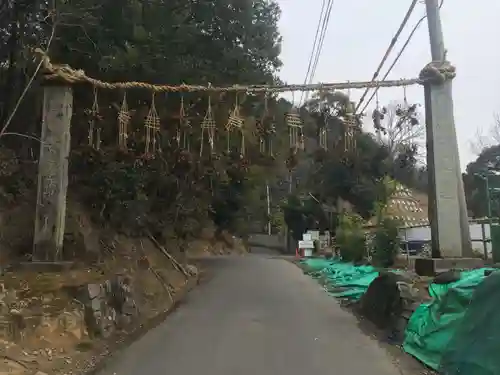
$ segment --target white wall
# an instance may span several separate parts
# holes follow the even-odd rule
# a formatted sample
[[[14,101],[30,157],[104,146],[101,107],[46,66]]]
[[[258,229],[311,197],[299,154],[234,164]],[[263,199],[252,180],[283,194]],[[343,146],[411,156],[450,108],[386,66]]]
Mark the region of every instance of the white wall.
[[[425,227],[420,227],[401,229],[401,235],[402,239],[406,239],[408,241],[431,241],[431,231],[429,226]],[[470,233],[472,242],[472,247],[479,252],[483,253],[483,241],[482,230],[481,228],[482,224],[470,223],[469,225],[470,229]],[[490,238],[490,228],[489,224],[484,224],[485,230],[485,236],[488,241]],[[488,252],[491,253],[491,243],[487,243]],[[406,237],[404,236],[406,231]]]

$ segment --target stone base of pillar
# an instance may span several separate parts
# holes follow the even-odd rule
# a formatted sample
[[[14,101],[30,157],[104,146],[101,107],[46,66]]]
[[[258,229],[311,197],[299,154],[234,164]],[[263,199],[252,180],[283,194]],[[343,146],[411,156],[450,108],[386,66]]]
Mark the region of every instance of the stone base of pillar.
[[[416,258],[414,261],[414,270],[418,275],[423,276],[435,276],[436,274],[454,269],[468,269],[479,268],[484,266],[484,260],[479,258]]]

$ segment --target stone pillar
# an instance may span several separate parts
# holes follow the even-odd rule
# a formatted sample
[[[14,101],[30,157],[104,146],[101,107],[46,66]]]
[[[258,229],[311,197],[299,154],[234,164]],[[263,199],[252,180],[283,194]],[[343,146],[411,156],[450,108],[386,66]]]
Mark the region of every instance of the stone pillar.
[[[71,86],[52,83],[44,88],[43,116],[38,174],[37,201],[35,223],[33,261],[60,261],[62,257],[62,251],[65,227],[67,185],[68,187],[68,159],[70,148],[70,126],[72,115],[73,96]]]
[[[426,124],[427,136],[427,160],[430,178],[429,183],[430,196],[429,215],[431,226],[433,256],[452,257],[463,257],[473,255],[470,240],[470,232],[462,178],[460,169],[459,154],[454,120],[452,90],[452,83],[449,79],[442,82],[434,82],[430,81],[425,84]],[[446,57],[438,0],[425,0],[432,59],[436,63],[445,63]]]
[[[431,225],[433,257],[461,257],[470,255],[470,238],[463,186],[461,179],[458,148],[453,117],[453,104],[451,96],[451,82],[446,82],[442,85],[430,85],[425,89],[426,99],[426,122],[428,146],[427,157],[430,177],[429,182],[430,197],[429,214]]]

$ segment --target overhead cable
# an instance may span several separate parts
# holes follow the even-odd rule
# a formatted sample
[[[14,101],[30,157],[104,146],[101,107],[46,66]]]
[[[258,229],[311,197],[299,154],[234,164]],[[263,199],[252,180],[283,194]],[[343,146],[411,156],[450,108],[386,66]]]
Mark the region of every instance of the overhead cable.
[[[385,81],[399,60],[412,39],[415,33],[422,23],[427,17],[425,14],[415,25],[401,49],[391,65],[383,77],[381,81]],[[379,91],[379,87],[376,87],[372,95],[364,106],[360,113],[364,113],[371,102]],[[442,0],[439,6],[440,10],[445,0]]]
[[[412,2],[404,17],[404,18],[399,27],[396,33],[393,37],[385,53],[374,74],[372,78],[372,81],[376,80],[383,66],[388,58],[408,21],[418,2],[418,0],[412,0]],[[356,107],[354,112],[357,113],[359,108],[362,104],[370,88],[367,88],[364,92],[359,101]]]
[[[308,83],[308,78],[310,74],[313,63],[314,58],[317,47],[318,39],[319,34],[320,36],[320,32],[322,21],[324,16],[324,12],[326,3],[326,0],[323,0],[320,15],[317,26],[314,41],[309,60],[309,62],[306,74],[304,81],[304,85]],[[302,92],[300,99],[299,107],[301,105],[303,100],[304,92]]]

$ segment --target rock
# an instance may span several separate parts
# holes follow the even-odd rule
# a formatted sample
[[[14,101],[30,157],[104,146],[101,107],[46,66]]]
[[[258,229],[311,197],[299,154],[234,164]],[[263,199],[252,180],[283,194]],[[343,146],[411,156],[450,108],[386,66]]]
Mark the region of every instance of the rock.
[[[65,333],[69,333],[75,337],[79,341],[84,337],[86,332],[85,325],[84,315],[82,311],[78,310],[71,311],[66,311],[61,314],[57,317],[58,325],[58,331]]]
[[[147,257],[143,256],[137,261],[138,267],[138,268],[142,270],[146,270],[150,269],[150,263]]]
[[[187,264],[185,268],[187,268],[186,269],[190,275],[197,276],[199,272],[197,267],[193,265],[189,264]]]
[[[0,317],[0,340],[13,341],[14,339],[13,329],[11,320],[6,318]]]
[[[114,331],[116,327],[130,324],[132,317],[138,315],[138,310],[133,295],[130,280],[126,277],[118,276],[100,285],[98,284],[88,285],[86,289],[88,293],[88,298],[85,298],[83,302],[85,306],[84,320],[90,337],[107,337]]]
[[[436,284],[448,284],[460,280],[461,276],[461,272],[456,270],[451,270],[444,272],[440,273],[436,276],[434,278],[432,282]]]
[[[403,310],[403,302],[398,285],[398,277],[392,273],[381,273],[370,285],[360,301],[360,307],[361,313],[378,327],[382,329],[391,329],[395,327],[397,321]]]
[[[88,284],[87,286],[88,298],[91,300],[97,297],[101,294],[102,290],[101,289],[101,285],[99,284]]]
[[[72,257],[85,255],[86,259],[95,261],[99,254],[100,246],[98,233],[94,231],[90,218],[84,207],[73,199],[68,199],[67,204],[67,215],[65,228],[64,249],[68,256]]]
[[[16,361],[5,358],[3,358],[0,362],[0,375],[22,375],[26,374],[28,369],[20,363]]]

